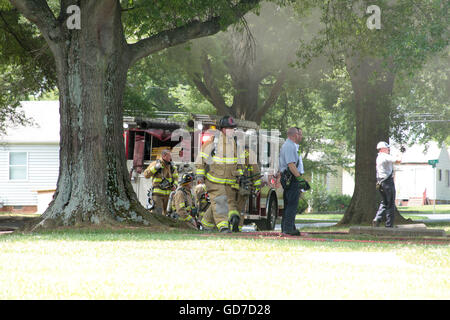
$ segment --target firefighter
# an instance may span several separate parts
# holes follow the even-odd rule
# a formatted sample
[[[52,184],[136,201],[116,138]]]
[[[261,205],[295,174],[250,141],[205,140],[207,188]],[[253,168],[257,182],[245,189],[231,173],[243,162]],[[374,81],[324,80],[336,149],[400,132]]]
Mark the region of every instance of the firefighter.
[[[191,192],[192,188],[192,183],[194,179],[192,174],[187,173],[182,176],[180,181],[180,185],[177,189],[173,198],[173,205],[179,220],[183,221],[188,222],[188,225],[198,230],[198,227],[196,216],[197,210],[195,206],[195,202]]]
[[[207,230],[216,227],[221,232],[228,233],[232,230],[238,230],[240,220],[240,216],[236,199],[236,192],[239,188],[237,181],[238,176],[242,175],[242,170],[239,170],[237,162],[237,150],[236,143],[234,139],[234,128],[236,128],[236,124],[233,118],[228,115],[219,120],[218,128],[221,130],[216,135],[202,145],[199,157],[196,162],[196,168],[197,180],[200,184],[205,183],[207,191],[211,201],[211,210],[206,212],[201,221],[202,226]]]
[[[239,231],[242,231],[244,220],[244,214],[249,208],[248,201],[252,199],[252,193],[255,193],[259,191],[261,186],[261,174],[259,166],[257,163],[256,155],[252,152],[252,157],[250,157],[251,152],[246,144],[242,160],[244,163],[242,164],[243,176],[241,177],[237,203],[240,214]]]
[[[166,149],[161,152],[160,158],[150,164],[144,172],[144,178],[152,178],[152,198],[155,204],[153,212],[160,214],[167,215],[167,207],[169,196],[172,190],[176,189],[178,181],[178,175],[176,167],[172,164],[172,157],[169,150]]]
[[[209,196],[207,192],[206,186],[203,182],[203,184],[199,184],[195,186],[194,190],[195,198],[195,203],[196,207],[198,210],[198,219],[201,221],[206,212],[211,210],[210,201]],[[210,212],[207,214],[211,214]]]

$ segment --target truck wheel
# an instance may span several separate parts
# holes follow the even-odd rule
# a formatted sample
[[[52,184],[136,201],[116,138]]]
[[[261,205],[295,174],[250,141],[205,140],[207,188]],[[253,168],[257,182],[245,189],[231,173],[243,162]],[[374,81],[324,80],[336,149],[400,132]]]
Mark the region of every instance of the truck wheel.
[[[275,198],[273,194],[272,195],[269,202],[268,216],[266,221],[267,221],[268,230],[274,230],[275,228],[277,218],[278,208],[276,197]]]
[[[256,227],[257,225],[258,230],[263,231],[270,230],[274,230],[276,223],[277,215],[278,211],[278,207],[276,199],[274,196],[271,196],[267,210],[267,218],[262,220],[255,221]]]

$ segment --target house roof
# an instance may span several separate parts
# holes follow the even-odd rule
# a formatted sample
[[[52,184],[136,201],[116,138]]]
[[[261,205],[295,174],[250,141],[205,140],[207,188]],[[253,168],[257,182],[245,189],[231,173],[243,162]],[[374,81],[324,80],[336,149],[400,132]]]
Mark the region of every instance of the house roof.
[[[31,119],[34,123],[33,125],[23,126],[13,126],[7,127],[5,135],[0,136],[0,143],[16,144],[59,143],[60,139],[60,128],[59,105],[59,101],[23,101],[20,108],[24,113],[27,118]]]
[[[405,146],[406,150],[402,156],[402,163],[428,163],[428,160],[439,159],[442,151],[448,152],[447,147],[445,146],[440,146],[437,142],[431,141],[425,144],[415,144],[409,147]],[[395,155],[395,156],[400,154],[400,145],[396,143],[391,141],[391,154]]]

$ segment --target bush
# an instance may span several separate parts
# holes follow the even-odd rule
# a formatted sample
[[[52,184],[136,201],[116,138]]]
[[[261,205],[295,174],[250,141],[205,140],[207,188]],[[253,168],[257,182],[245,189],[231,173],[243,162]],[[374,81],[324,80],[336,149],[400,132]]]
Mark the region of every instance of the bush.
[[[347,208],[350,204],[351,199],[352,197],[347,195],[331,194],[329,195],[328,210],[326,211],[338,211],[347,209]]]
[[[297,214],[303,214],[301,213],[305,212],[309,205],[308,204],[307,199],[306,201],[303,197],[299,199]]]
[[[310,190],[303,194],[302,200],[306,201],[313,209],[314,212],[339,211],[344,211],[349,205],[351,200],[351,196],[346,195],[342,195],[334,193],[329,193],[326,188],[326,186],[320,183],[312,183]],[[300,208],[300,202],[299,204],[299,210]]]

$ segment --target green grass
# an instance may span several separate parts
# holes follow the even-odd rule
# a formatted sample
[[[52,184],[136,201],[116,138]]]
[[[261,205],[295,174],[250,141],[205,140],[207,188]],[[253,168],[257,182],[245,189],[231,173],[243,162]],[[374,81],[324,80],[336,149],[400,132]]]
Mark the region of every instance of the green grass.
[[[400,212],[411,212],[425,214],[433,214],[433,205],[425,205],[427,206],[422,206],[406,207],[408,206],[402,207],[403,206],[397,207]],[[442,214],[446,213],[450,214],[450,205],[436,205],[435,208],[435,213],[438,214]]]
[[[166,233],[151,233],[143,229],[113,231],[92,231],[74,230],[28,234],[0,235],[0,299],[450,299],[450,245],[428,245],[405,243],[374,243],[320,242],[301,240],[241,239],[214,236],[208,237],[182,231]]]

